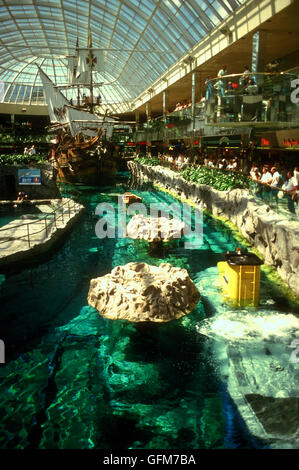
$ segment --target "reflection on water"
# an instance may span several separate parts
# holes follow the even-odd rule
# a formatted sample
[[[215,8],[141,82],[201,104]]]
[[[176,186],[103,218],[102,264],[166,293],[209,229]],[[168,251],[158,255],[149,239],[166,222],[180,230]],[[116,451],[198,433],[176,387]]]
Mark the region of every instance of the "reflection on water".
[[[223,364],[215,353],[215,338],[220,330],[225,337],[225,329],[220,316],[214,325],[211,316],[219,313],[207,294],[216,275],[209,276],[209,269],[213,269],[222,258],[222,252],[236,249],[236,243],[232,233],[217,222],[205,218],[203,245],[198,250],[186,250],[178,239],[158,253],[151,253],[143,240],[117,239],[98,239],[95,235],[95,225],[98,219],[93,212],[100,202],[111,202],[116,208],[118,195],[131,188],[123,177],[116,185],[98,189],[90,187],[65,187],[69,195],[74,194],[88,209],[65,243],[47,262],[7,277],[1,285],[1,338],[5,340],[8,364],[0,368],[0,447],[5,448],[146,448],[150,449],[243,448],[263,447],[267,444],[253,438],[227,392],[228,361],[225,355],[226,337],[216,343],[223,356]],[[190,315],[167,324],[132,324],[125,321],[112,321],[102,318],[86,301],[90,279],[106,274],[114,267],[132,261],[141,261],[156,265],[166,261],[176,266],[187,268],[202,294],[202,300]],[[135,190],[147,206],[152,202],[172,203],[174,199],[147,183]],[[214,298],[221,304],[219,292],[212,289]],[[210,284],[204,286],[205,272]]]

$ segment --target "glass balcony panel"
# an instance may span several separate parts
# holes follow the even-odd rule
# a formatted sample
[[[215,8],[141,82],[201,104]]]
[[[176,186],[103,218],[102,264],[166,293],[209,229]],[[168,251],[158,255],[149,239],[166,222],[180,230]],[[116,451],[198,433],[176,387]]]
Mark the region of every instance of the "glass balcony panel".
[[[221,78],[217,78],[211,79],[206,89],[206,123],[231,122],[247,122],[251,121],[262,122],[287,122],[299,120],[299,115],[296,104],[292,101],[291,97],[292,91],[291,82],[296,78],[296,74],[270,73],[259,74],[259,73],[251,74],[241,74],[227,75]]]

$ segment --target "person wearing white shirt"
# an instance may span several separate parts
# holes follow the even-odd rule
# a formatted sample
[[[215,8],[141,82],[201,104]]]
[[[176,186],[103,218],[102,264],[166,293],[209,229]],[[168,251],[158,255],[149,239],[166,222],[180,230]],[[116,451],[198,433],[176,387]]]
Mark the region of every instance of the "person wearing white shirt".
[[[295,167],[293,173],[294,178],[296,179],[297,185],[298,187],[299,185],[299,167]]]
[[[262,171],[261,183],[267,184],[271,184],[272,182],[272,175],[270,171],[266,168],[264,167]]]
[[[32,157],[32,155],[36,155],[36,150],[34,145],[31,145],[33,146],[29,149],[29,153]]]
[[[293,176],[291,172],[288,172],[287,174],[287,178],[288,178],[283,185],[282,188],[286,193],[290,193],[297,189],[297,179]]]
[[[179,155],[176,162],[176,165],[178,169],[181,169],[183,164],[183,159],[182,155]]]
[[[295,213],[295,206],[293,196],[295,197],[298,187],[298,183],[297,179],[293,176],[292,172],[289,171],[287,174],[287,180],[283,185],[281,189],[287,194],[288,200],[288,207],[291,213]]]
[[[226,75],[227,75],[226,65],[223,65],[221,69],[218,72],[217,76],[219,79],[217,83],[219,96],[223,97],[225,94],[225,81],[222,77]]]
[[[279,172],[276,167],[272,167],[271,170],[272,176],[272,180],[271,185],[277,187],[279,186],[281,182],[281,178],[282,178],[280,173]]]
[[[226,169],[229,170],[234,170],[236,168],[237,164],[235,161],[236,160],[230,160],[230,161],[227,166]]]
[[[235,158],[232,162],[232,166],[231,164],[232,168],[232,170],[236,170],[237,168],[237,161]]]
[[[186,155],[183,160],[182,167],[182,169],[184,169],[188,167],[189,163],[189,157]]]
[[[259,169],[254,165],[253,164],[250,171],[250,175],[253,180],[257,179],[256,178],[256,171]]]

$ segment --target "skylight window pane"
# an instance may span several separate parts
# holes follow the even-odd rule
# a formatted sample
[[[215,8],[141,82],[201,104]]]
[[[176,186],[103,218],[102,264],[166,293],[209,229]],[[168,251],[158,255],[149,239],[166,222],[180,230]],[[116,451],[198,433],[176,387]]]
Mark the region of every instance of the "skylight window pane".
[[[94,46],[106,48],[105,55],[105,80],[113,81],[121,76],[121,87],[116,82],[106,90],[107,99],[119,100],[135,97],[147,86],[184,54],[203,37],[225,16],[245,0],[230,2],[226,0],[192,0],[188,1],[178,0],[50,0],[23,0],[19,3],[15,0],[6,0],[5,5],[0,5],[1,25],[1,44],[0,68],[1,78],[13,81],[38,86],[40,82],[34,62],[37,57],[46,73],[58,83],[66,83],[66,60],[61,58],[67,54],[75,54],[77,38],[81,47],[87,47],[88,33],[87,28],[89,11],[91,11],[90,22]],[[13,96],[16,100],[23,100],[27,96],[24,88],[18,90]],[[137,50],[148,50],[146,54],[139,52],[124,52],[124,49],[133,49],[137,46]],[[160,49],[169,53],[161,54],[154,52]],[[103,79],[101,74],[97,74],[98,80]],[[132,82],[137,83],[132,88]],[[65,9],[61,13],[61,6]]]

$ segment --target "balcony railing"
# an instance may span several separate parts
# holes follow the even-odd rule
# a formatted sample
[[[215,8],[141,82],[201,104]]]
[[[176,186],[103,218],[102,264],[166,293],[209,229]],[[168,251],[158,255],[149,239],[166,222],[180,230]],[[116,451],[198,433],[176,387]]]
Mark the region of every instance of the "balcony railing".
[[[165,118],[161,117],[148,121],[147,123],[141,124],[134,134],[134,141],[154,141],[168,139],[179,139],[189,137],[195,137],[201,135],[200,130],[200,122],[204,121],[205,117],[204,113],[205,109],[204,103],[196,103],[194,111],[194,120],[193,122],[192,108],[190,107],[168,113]]]
[[[296,103],[295,90],[295,84],[296,74],[286,73],[250,73],[246,74],[240,74],[228,75],[218,78],[211,79],[206,86],[206,99],[205,114],[207,123],[240,122],[261,122],[265,123],[292,122],[299,122],[299,107]]]
[[[299,85],[295,84],[298,74],[295,70],[293,73],[253,73],[228,75],[211,79],[206,87],[206,96],[199,102],[195,104],[193,116],[191,106],[168,114],[165,119],[161,117],[143,125],[135,134],[134,140],[139,141],[151,140],[178,139],[189,137],[198,137],[205,126],[215,124],[228,125],[233,122],[238,123],[246,123],[246,126],[261,123],[269,127],[284,123],[299,125],[299,106],[296,89]]]
[[[297,198],[294,198],[292,193],[287,193],[280,188],[261,183],[257,181],[251,181],[249,191],[255,198],[258,201],[268,205],[276,212],[286,216],[291,219],[298,221],[299,211],[299,203]]]

